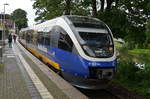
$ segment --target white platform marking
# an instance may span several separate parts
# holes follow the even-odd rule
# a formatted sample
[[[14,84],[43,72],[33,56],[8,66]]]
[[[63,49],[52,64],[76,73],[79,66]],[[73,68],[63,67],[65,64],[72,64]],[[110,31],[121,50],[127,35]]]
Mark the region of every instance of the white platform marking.
[[[43,99],[54,99],[54,98],[49,92],[42,82],[40,80],[36,74],[34,72],[29,65],[25,60],[18,49],[14,49],[14,45],[13,47],[13,50],[16,55],[18,55],[20,59],[23,64],[23,65],[25,68],[30,77],[36,88],[40,94]]]
[[[7,54],[7,58],[11,58],[16,57],[11,55],[8,56]]]

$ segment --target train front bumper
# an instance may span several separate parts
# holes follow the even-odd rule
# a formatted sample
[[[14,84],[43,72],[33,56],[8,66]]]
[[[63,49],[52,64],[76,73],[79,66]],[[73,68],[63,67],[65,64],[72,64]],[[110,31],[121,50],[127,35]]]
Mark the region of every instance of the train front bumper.
[[[110,81],[111,80],[105,79],[92,79],[79,76],[71,75],[64,72],[62,72],[62,76],[63,76],[65,80],[69,81],[72,85],[80,88],[89,89],[103,89],[107,87]]]

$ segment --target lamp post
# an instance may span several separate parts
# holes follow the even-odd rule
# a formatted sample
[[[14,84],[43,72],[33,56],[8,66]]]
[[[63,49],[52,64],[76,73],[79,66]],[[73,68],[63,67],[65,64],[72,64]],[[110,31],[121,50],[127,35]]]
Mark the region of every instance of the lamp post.
[[[3,59],[3,55],[5,44],[4,46],[5,42],[5,6],[9,5],[10,4],[6,3],[4,5],[4,13],[3,17],[1,16],[3,20],[3,25],[2,38],[2,46],[0,46],[0,52],[1,64],[4,60]]]
[[[4,19],[3,24],[3,37],[2,35],[3,39],[3,44],[5,44],[5,29],[6,29],[5,25],[6,21],[5,16],[5,6],[8,6],[10,4],[6,3],[4,5],[4,16],[3,21]]]

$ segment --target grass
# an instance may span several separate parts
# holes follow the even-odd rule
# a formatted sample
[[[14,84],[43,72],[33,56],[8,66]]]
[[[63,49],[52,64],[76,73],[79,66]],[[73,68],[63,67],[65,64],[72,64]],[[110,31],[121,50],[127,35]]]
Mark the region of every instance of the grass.
[[[124,45],[118,42],[115,42],[115,47],[118,49],[122,47]]]
[[[134,50],[130,50],[128,51],[132,53],[143,54],[150,54],[150,49],[132,49]]]
[[[143,95],[148,98],[150,98],[150,50],[148,49],[140,49],[128,50],[124,48],[120,49],[119,48],[119,52],[120,54],[118,58],[118,62],[117,73],[114,78],[113,81],[118,83],[124,86],[125,86],[131,90]],[[138,68],[135,64],[135,63],[140,64],[144,64],[144,67],[146,68],[142,69]]]

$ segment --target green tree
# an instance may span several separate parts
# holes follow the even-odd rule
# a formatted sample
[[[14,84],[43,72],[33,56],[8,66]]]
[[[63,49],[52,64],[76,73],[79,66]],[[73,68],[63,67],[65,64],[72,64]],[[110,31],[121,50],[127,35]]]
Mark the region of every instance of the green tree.
[[[112,7],[112,3],[115,1],[113,0],[105,0],[107,1],[107,5],[106,9],[110,10]]]
[[[100,11],[98,13],[98,18],[105,22],[111,29],[113,34],[115,38],[121,38],[125,39],[126,34],[127,36],[127,32],[126,30],[129,25],[128,21],[124,12],[118,9],[115,8],[111,10],[105,10],[104,12]]]
[[[101,4],[101,9],[99,10],[104,11],[104,6],[105,0],[100,0]]]
[[[95,17],[97,16],[97,5],[96,0],[92,0],[92,16]]]
[[[147,22],[146,29],[146,33],[145,31],[146,37],[146,43],[150,43],[150,18]]]
[[[66,4],[65,9],[65,13],[66,15],[70,15],[71,11],[71,0],[65,0],[65,6]]]
[[[105,22],[111,29],[114,35],[114,37],[118,38],[122,38],[129,42],[132,42],[132,44],[137,44],[135,43],[141,44],[145,42],[146,37],[145,30],[146,21],[149,17],[150,19],[150,3],[145,0],[33,0],[35,1],[33,7],[37,10],[36,13],[39,16],[35,19],[38,21],[40,20],[40,22],[51,19],[52,18],[63,15],[64,14],[80,15],[91,16],[96,17]]]
[[[62,14],[68,15],[72,14],[83,15],[88,15],[90,12],[88,6],[89,8],[89,1],[91,0],[33,0],[35,1],[33,5],[33,8],[36,9],[36,14],[38,17],[34,20],[37,21],[42,22],[53,18],[59,16],[64,15]]]
[[[145,28],[145,24],[146,20],[150,17],[149,14],[150,16],[150,3],[146,0],[120,0],[120,9],[124,11],[125,13],[126,11],[126,15],[131,23],[132,24],[137,27],[141,27]]]
[[[146,20],[149,18],[150,18],[150,3],[146,0],[120,0],[119,3],[119,9],[125,12],[126,14],[126,16],[128,20],[129,23],[130,21],[130,25],[126,28],[128,29],[127,32],[128,30],[126,37],[127,38],[129,38],[127,39],[131,41],[129,42],[133,42],[139,44],[143,44],[145,41],[146,40],[145,31]]]
[[[90,10],[91,12],[90,6],[91,8],[91,0],[73,0],[73,1],[72,5],[73,3],[72,13],[74,15],[81,15],[86,16],[91,15]]]
[[[38,16],[35,20],[35,21],[39,21],[40,20],[42,22],[49,19],[53,18],[57,16],[60,16],[61,15],[64,8],[62,8],[61,0],[35,0],[34,5],[33,3],[33,8],[36,9],[36,15]]]
[[[14,11],[13,12],[11,15],[12,19],[15,21],[16,25],[20,31],[21,28],[24,28],[28,26],[27,24],[28,18],[27,20],[27,15],[26,11],[25,11],[21,9],[17,9]]]

